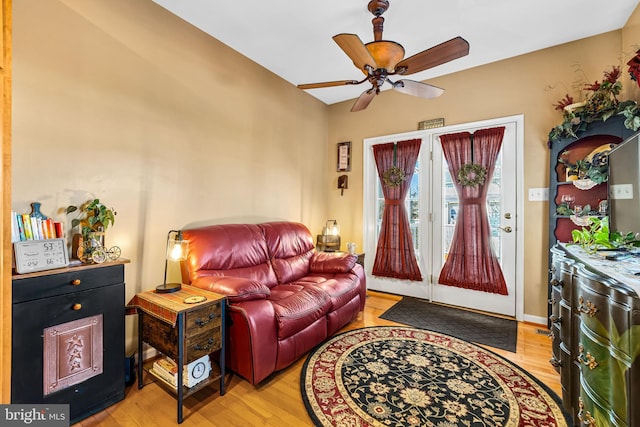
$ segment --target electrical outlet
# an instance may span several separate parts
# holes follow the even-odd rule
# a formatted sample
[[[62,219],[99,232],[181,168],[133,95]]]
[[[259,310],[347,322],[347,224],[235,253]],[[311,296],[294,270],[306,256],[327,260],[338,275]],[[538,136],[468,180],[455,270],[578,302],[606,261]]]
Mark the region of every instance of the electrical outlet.
[[[610,190],[612,200],[613,199],[633,199],[633,184],[612,184]]]
[[[531,201],[548,201],[549,197],[549,189],[547,188],[531,188],[527,191],[529,191],[529,195],[528,200]]]

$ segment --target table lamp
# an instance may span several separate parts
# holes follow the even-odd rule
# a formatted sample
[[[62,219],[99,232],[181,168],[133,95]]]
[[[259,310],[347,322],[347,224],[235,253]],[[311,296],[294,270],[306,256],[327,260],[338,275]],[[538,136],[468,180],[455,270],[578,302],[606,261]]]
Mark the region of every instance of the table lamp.
[[[167,283],[167,270],[169,261],[181,261],[186,260],[189,246],[189,241],[183,239],[181,230],[170,230],[167,236],[167,242],[165,258],[165,267],[163,284],[156,286],[156,292],[161,293],[168,293],[175,292],[181,289],[181,283]]]

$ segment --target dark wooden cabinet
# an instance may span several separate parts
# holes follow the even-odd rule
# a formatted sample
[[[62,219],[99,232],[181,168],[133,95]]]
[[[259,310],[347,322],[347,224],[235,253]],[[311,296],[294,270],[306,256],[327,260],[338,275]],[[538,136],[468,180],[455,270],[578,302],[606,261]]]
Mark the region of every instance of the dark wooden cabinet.
[[[550,152],[549,209],[549,249],[559,242],[572,242],[572,230],[581,228],[583,224],[588,224],[588,218],[570,215],[565,212],[558,212],[558,208],[567,196],[574,200],[570,202],[572,208],[590,206],[595,216],[601,217],[607,215],[608,189],[607,181],[587,188],[576,185],[576,177],[569,174],[565,162],[575,164],[579,160],[583,160],[595,150],[608,144],[618,144],[635,133],[624,126],[624,116],[614,116],[605,121],[599,121],[590,124],[585,131],[581,132],[575,137],[564,138],[551,143]],[[552,298],[553,289],[550,284],[548,291],[549,298]],[[548,264],[551,266],[551,257]],[[551,275],[549,279],[551,284]]]
[[[637,404],[640,400],[640,299],[637,292],[640,288],[640,282],[632,273],[640,270],[640,264],[623,265],[615,261],[607,261],[598,256],[588,256],[576,246],[567,247],[559,245],[552,249],[551,283],[552,294],[550,305],[553,345],[551,362],[561,375],[563,405],[574,417],[576,425],[593,426],[640,426],[640,409]]]
[[[40,404],[70,404],[71,424],[81,420],[123,399],[125,390],[124,377],[125,342],[124,311],[125,286],[124,279],[124,265],[127,261],[105,264],[87,265],[13,276],[12,281],[12,358],[11,403]]]

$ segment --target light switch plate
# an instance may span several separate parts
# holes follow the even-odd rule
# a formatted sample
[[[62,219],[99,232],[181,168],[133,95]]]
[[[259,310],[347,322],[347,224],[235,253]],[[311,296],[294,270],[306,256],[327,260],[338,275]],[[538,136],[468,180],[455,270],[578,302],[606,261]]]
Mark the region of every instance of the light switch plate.
[[[549,197],[549,189],[547,188],[529,188],[529,192],[528,199],[530,201],[548,201]]]

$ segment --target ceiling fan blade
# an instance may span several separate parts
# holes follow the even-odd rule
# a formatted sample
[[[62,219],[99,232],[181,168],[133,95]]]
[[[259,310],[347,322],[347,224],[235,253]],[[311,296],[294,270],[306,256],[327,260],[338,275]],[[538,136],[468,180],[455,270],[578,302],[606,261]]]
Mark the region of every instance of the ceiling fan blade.
[[[340,80],[342,81],[320,82],[322,83],[303,84],[297,85],[297,88],[302,89],[308,89],[321,88],[337,86],[357,84],[361,83],[361,81],[353,80]]]
[[[393,88],[397,91],[410,95],[428,99],[437,97],[444,93],[444,89],[438,87],[423,83],[411,80],[403,79],[393,83]]]
[[[360,69],[367,75],[366,66],[367,64],[373,68],[378,68],[375,60],[372,56],[367,48],[362,42],[358,36],[354,34],[341,33],[333,37],[333,39],[338,45],[353,62],[356,67]]]
[[[353,105],[350,111],[355,112],[360,111],[366,109],[372,100],[376,95],[376,89],[372,88],[364,92],[363,92]]]
[[[398,73],[400,74],[407,75],[419,72],[448,62],[461,57],[468,55],[469,51],[469,43],[461,37],[457,37],[416,54],[399,62],[396,67],[396,71],[404,66],[407,69]]]

